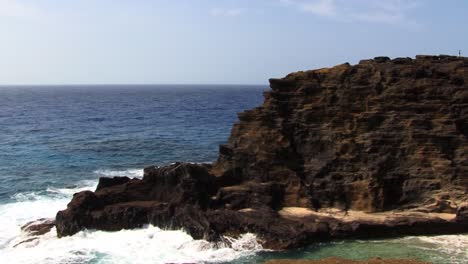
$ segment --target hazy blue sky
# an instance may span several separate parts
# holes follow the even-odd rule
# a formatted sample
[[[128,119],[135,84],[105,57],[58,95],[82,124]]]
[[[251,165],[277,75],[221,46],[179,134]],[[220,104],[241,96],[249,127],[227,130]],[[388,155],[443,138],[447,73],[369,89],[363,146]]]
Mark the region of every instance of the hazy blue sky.
[[[281,77],[293,71],[324,67],[346,62],[355,63],[360,59],[384,55],[392,57],[411,56],[418,54],[457,54],[459,49],[468,54],[468,1],[460,0],[257,0],[0,0],[0,84],[174,83],[264,84],[269,77]]]

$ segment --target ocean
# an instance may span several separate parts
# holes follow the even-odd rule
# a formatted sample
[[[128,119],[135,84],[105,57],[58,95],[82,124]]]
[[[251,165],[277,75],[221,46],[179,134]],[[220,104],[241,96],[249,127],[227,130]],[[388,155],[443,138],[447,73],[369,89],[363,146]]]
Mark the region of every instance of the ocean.
[[[92,190],[96,187],[98,178],[104,176],[119,176],[142,177],[144,166],[169,164],[176,161],[211,162],[217,158],[218,145],[227,141],[232,125],[237,119],[236,113],[261,105],[263,92],[268,86],[197,85],[107,85],[100,86],[2,86],[0,92],[0,263],[261,263],[266,260],[279,258],[296,259],[316,259],[333,256],[357,259],[366,259],[372,257],[397,258],[413,258],[440,264],[459,263],[468,263],[468,235],[456,235],[424,237],[407,237],[377,240],[348,240],[317,244],[309,247],[292,251],[278,252],[263,250],[253,234],[246,234],[234,240],[232,246],[215,245],[206,241],[194,240],[182,230],[164,230],[151,226],[136,230],[124,230],[117,232],[108,232],[85,230],[71,237],[58,239],[54,229],[36,241],[16,245],[26,237],[19,227],[32,220],[47,217],[54,217],[57,211],[65,208],[74,193],[83,190]]]

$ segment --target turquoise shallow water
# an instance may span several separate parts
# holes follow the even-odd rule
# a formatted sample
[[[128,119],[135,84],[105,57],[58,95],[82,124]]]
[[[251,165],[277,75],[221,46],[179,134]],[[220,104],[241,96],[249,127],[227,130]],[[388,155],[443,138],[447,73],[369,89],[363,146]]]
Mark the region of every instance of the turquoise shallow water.
[[[154,164],[161,165],[177,161],[210,162],[217,158],[218,145],[226,141],[233,123],[237,120],[236,113],[262,103],[262,92],[266,87],[256,86],[54,86],[50,87],[0,87],[0,227],[0,263],[155,263],[208,262],[231,263],[259,263],[272,258],[298,258],[315,259],[332,256],[360,259],[371,257],[413,258],[440,263],[468,263],[466,235],[411,238],[365,241],[352,240],[320,244],[304,249],[287,252],[270,252],[261,250],[253,235],[249,234],[233,242],[230,247],[217,247],[205,241],[195,241],[182,231],[165,231],[153,226],[138,230],[114,232],[85,231],[66,239],[57,239],[54,230],[38,240],[15,247],[24,237],[20,230],[20,226],[31,220],[43,217],[53,217],[57,211],[64,208],[71,197],[77,191],[95,188],[99,176],[124,176],[141,177],[143,167]]]
[[[468,263],[468,235],[449,235],[447,236],[415,237],[407,237],[395,239],[369,240],[351,240],[322,243],[304,249],[285,252],[264,252],[252,258],[245,258],[242,263],[248,263],[253,260],[259,262],[273,258],[282,259],[319,259],[331,257],[339,257],[357,260],[364,260],[377,257],[388,258],[408,259],[409,258],[441,264],[458,263]]]

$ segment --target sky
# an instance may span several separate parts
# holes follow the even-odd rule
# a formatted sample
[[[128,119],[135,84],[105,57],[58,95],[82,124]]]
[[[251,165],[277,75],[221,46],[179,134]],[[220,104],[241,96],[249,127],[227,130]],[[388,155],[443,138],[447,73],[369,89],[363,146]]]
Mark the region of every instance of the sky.
[[[291,72],[326,67],[347,62],[354,64],[360,60],[378,56],[401,57],[413,57],[418,54],[444,54],[457,55],[459,50],[468,55],[468,1],[463,0],[211,0],[0,0],[0,85],[35,84],[39,85],[54,84],[266,84],[269,78],[282,77]]]

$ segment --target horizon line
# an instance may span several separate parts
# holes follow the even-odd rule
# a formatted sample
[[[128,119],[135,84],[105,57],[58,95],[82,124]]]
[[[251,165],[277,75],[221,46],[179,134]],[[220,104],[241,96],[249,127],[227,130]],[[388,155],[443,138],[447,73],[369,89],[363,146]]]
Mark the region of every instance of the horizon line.
[[[121,83],[117,84],[109,83],[94,83],[72,84],[15,84],[1,84],[0,82],[0,87],[32,87],[55,86],[260,86],[264,85],[269,86],[269,83],[259,84],[237,84],[221,83],[217,84],[213,83],[208,84],[198,83],[140,83]]]

